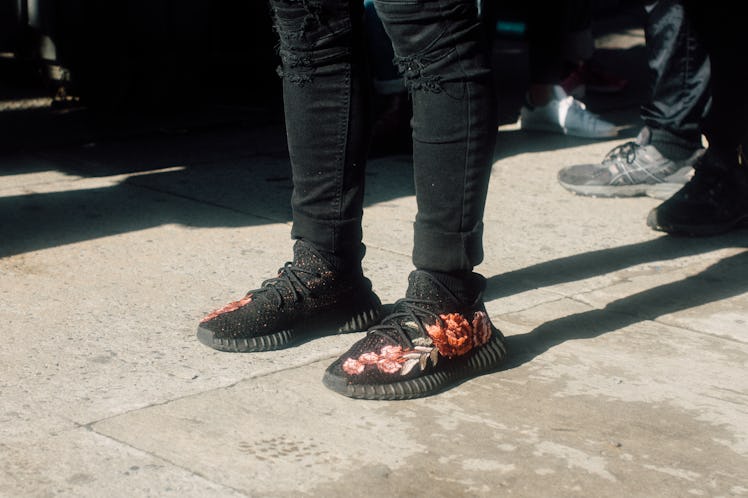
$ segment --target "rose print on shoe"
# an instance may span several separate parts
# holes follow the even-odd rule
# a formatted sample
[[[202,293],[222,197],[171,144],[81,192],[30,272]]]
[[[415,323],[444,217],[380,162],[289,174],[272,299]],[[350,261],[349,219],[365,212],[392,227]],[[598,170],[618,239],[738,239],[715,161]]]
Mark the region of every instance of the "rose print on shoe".
[[[409,275],[409,286],[405,297],[395,302],[390,313],[380,323],[369,328],[366,335],[351,346],[349,350],[328,366],[323,377],[324,384],[333,391],[353,398],[386,400],[409,399],[435,394],[470,378],[495,371],[506,356],[506,347],[502,333],[492,324],[486,312],[480,291],[485,287],[485,280],[477,273],[466,279],[466,286],[475,289],[475,296],[465,300],[459,298],[433,275],[426,271],[416,270]]]
[[[450,358],[466,354],[472,349],[487,343],[491,336],[491,328],[485,312],[479,311],[474,314],[472,323],[459,313],[440,314],[441,322],[426,327],[426,331],[441,355]]]
[[[226,305],[219,309],[212,312],[202,319],[200,323],[204,323],[209,321],[220,315],[230,312],[235,311],[244,306],[248,304],[252,301],[252,294],[248,294],[248,295],[238,301],[234,301]]]
[[[459,313],[439,314],[440,322],[425,328],[431,340],[423,338],[412,348],[403,348],[402,346],[386,345],[379,352],[371,351],[362,353],[356,358],[347,358],[342,365],[343,372],[352,376],[363,374],[367,367],[374,368],[385,374],[396,374],[407,375],[416,365],[423,371],[430,363],[435,366],[438,362],[439,355],[449,358],[465,355],[473,349],[487,343],[491,336],[491,328],[486,313],[479,311],[474,314],[472,322]]]

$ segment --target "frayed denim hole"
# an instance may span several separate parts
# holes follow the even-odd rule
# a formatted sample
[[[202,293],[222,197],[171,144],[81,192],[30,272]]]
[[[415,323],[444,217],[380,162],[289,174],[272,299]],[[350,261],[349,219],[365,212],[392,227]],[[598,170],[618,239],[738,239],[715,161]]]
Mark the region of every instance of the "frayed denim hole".
[[[441,76],[437,74],[428,74],[430,65],[450,55],[455,50],[451,49],[446,49],[436,54],[431,54],[427,57],[421,54],[416,54],[411,56],[403,57],[396,56],[393,61],[404,78],[405,85],[409,92],[418,91],[425,91],[435,93],[441,93],[444,89]]]
[[[312,81],[312,77],[313,69],[311,59],[307,56],[300,56],[290,51],[282,49],[279,52],[281,59],[281,66],[278,66],[277,73],[280,77],[288,82],[301,87]]]

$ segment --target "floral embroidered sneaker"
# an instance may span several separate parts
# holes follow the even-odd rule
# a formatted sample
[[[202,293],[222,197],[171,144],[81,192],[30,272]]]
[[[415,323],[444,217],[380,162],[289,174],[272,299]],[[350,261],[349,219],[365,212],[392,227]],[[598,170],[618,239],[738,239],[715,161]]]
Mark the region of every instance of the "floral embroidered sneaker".
[[[338,271],[327,262],[319,252],[307,244],[298,240],[294,247],[294,263],[288,262],[279,271],[277,277],[264,281],[260,288],[249,292],[246,296],[207,315],[198,326],[197,337],[200,342],[218,350],[232,352],[249,352],[275,350],[287,347],[306,339],[327,335],[365,330],[372,325],[378,323],[382,314],[381,302],[371,288],[371,282],[360,273],[354,274]]]
[[[415,271],[409,276],[409,287],[405,298],[395,303],[393,310],[381,323],[369,329],[367,335],[325,370],[323,381],[327,387],[341,394],[354,398],[388,400],[417,398],[437,393],[465,379],[495,370],[507,354],[502,334],[490,322],[480,296],[473,303],[465,304],[427,272]]]

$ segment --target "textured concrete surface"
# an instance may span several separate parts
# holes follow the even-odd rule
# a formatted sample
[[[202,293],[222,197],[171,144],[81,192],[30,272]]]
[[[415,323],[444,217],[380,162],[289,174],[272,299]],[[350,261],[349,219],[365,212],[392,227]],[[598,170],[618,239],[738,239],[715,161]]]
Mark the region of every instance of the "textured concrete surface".
[[[196,322],[209,311],[259,285],[290,257],[289,170],[278,120],[95,136],[0,154],[0,496],[320,496],[618,496],[623,497],[748,496],[748,230],[711,238],[674,238],[650,231],[643,222],[655,199],[597,199],[572,196],[555,182],[561,166],[597,160],[637,129],[638,86],[617,97],[591,97],[589,104],[624,129],[620,140],[590,141],[522,132],[509,122],[501,126],[486,211],[486,259],[478,269],[488,278],[487,308],[508,339],[511,354],[503,370],[471,380],[443,394],[409,402],[353,401],[326,390],[320,382],[324,368],[362,334],[325,337],[279,352],[239,355],[215,352],[196,342]],[[415,210],[409,158],[391,157],[370,161],[365,215],[366,271],[384,302],[402,297],[410,269],[411,225]],[[625,31],[619,40],[636,67],[643,39],[638,31]]]

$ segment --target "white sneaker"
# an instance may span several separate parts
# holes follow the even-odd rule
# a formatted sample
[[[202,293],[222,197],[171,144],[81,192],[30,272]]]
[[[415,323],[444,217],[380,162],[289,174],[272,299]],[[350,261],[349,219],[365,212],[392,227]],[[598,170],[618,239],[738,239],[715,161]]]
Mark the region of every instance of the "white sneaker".
[[[521,108],[520,121],[522,130],[531,130],[553,132],[573,136],[588,138],[607,138],[617,136],[618,132],[615,126],[587,110],[584,104],[573,97],[567,95],[560,86],[553,86],[554,97],[546,106],[531,107],[527,104]]]

